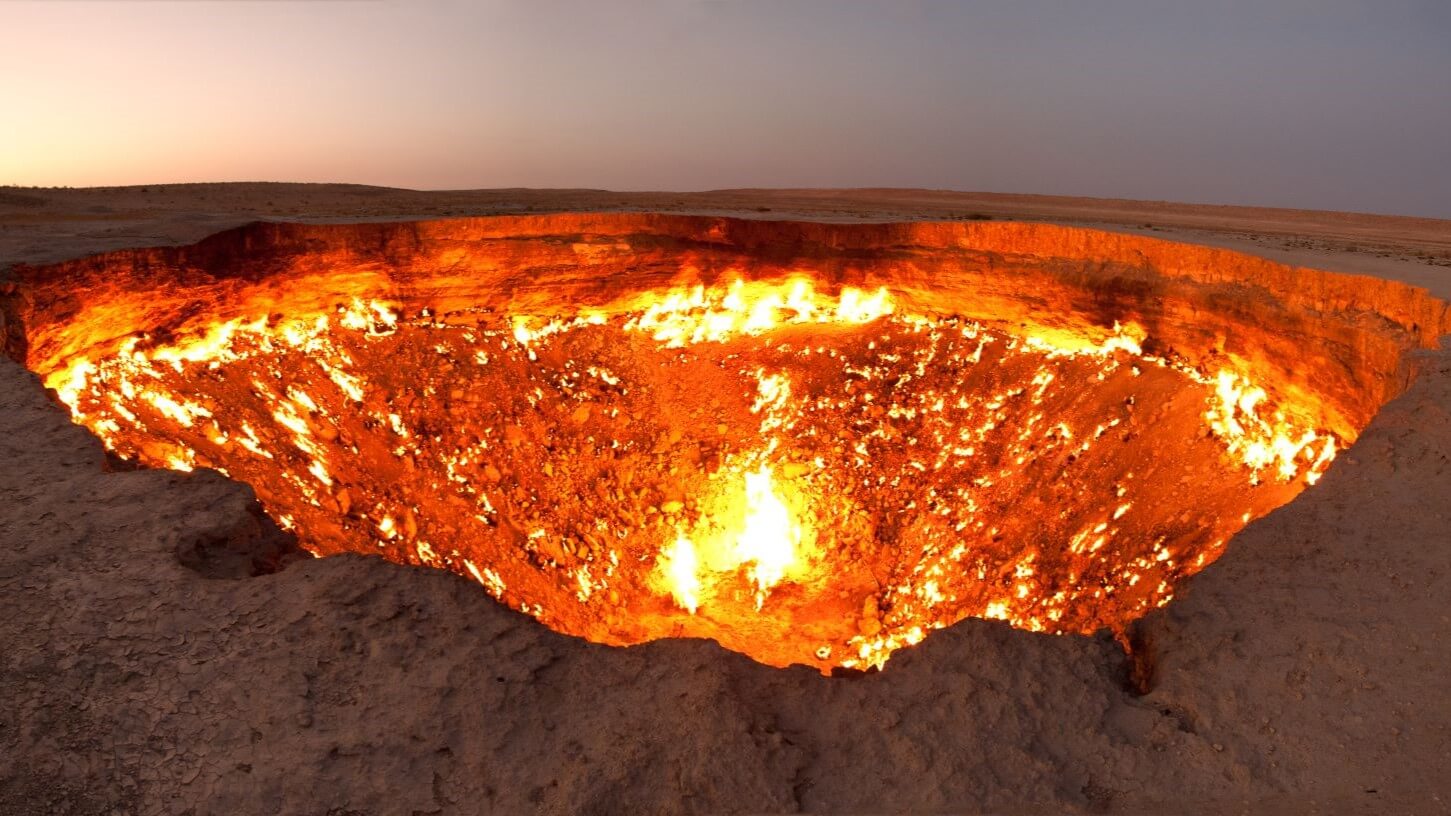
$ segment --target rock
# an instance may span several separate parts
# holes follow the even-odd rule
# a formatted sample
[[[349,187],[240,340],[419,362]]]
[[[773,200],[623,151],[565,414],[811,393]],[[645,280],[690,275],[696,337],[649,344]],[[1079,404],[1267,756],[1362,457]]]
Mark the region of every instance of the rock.
[[[882,625],[880,618],[880,610],[876,596],[870,594],[864,600],[860,617],[857,624],[859,633],[867,637],[872,637],[881,631]]]
[[[590,418],[590,407],[587,403],[575,409],[570,418],[576,424],[583,424]]]
[[[663,502],[660,506],[660,512],[672,515],[680,512],[684,507],[684,503],[679,500],[670,500]]]
[[[540,554],[557,563],[562,562],[566,560],[566,554],[559,540],[551,536],[546,536],[538,539],[537,547]]]

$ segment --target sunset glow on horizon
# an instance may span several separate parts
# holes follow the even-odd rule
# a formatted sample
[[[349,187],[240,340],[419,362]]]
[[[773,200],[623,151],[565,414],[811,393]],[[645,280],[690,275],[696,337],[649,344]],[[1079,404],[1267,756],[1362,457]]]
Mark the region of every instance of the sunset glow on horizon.
[[[349,182],[427,189],[530,187],[690,190],[736,187],[917,187],[1280,206],[1451,217],[1451,169],[1444,143],[1451,126],[1451,8],[1428,3],[1247,3],[1233,16],[1212,9],[1167,11],[1136,1],[1087,5],[790,2],[467,3],[461,2],[0,2],[0,112],[0,184],[86,186],[239,180]]]

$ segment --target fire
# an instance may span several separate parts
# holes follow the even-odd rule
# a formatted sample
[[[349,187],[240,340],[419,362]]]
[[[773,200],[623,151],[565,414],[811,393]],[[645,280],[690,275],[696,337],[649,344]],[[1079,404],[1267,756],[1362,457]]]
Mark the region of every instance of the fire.
[[[811,323],[865,324],[892,313],[893,307],[885,287],[868,294],[852,287],[844,287],[834,300],[817,292],[810,280],[799,277],[776,283],[753,282],[749,284],[738,278],[726,287],[707,288],[703,285],[635,298],[635,304],[644,304],[642,314],[626,323],[626,328],[646,332],[669,347],[678,348],[702,342],[723,342],[737,335],[756,335],[788,324]]]
[[[1137,323],[1030,331],[906,309],[887,288],[827,288],[803,273],[776,280],[744,280],[641,292],[572,313],[409,311],[395,301],[346,296],[303,313],[203,319],[162,337],[128,336],[110,352],[76,356],[44,374],[63,402],[114,451],[158,467],[219,469],[252,485],[269,512],[315,553],[365,552],[463,574],[500,600],[560,630],[614,644],[684,634],[711,638],[770,662],[870,667],[964,617],[994,618],[1034,632],[1084,632],[1121,624],[1171,599],[1174,584],[1213,559],[1233,532],[1314,482],[1346,441],[1325,430],[1316,406],[1278,393],[1240,367],[1201,371],[1176,358],[1147,354],[1148,333]],[[1199,501],[1175,508],[1191,488]]]
[[[1043,351],[1051,356],[1062,356],[1081,355],[1110,356],[1120,350],[1136,356],[1142,356],[1142,344],[1148,335],[1142,326],[1131,322],[1125,325],[1115,322],[1110,331],[1098,337],[1081,332],[1041,328],[1027,335],[1025,339],[1030,346]]]
[[[1262,416],[1260,410],[1267,397],[1265,390],[1252,384],[1230,370],[1219,370],[1215,380],[1215,398],[1206,409],[1205,418],[1212,432],[1226,441],[1229,453],[1254,472],[1256,480],[1260,471],[1269,468],[1280,481],[1293,480],[1304,470],[1308,484],[1314,484],[1336,454],[1335,440],[1312,429],[1300,429],[1281,411],[1276,411],[1268,417]]]
[[[682,534],[660,553],[660,572],[669,591],[675,600],[681,607],[694,614],[698,608],[701,585],[699,574],[699,563],[694,544]]]
[[[750,564],[750,574],[759,591],[757,602],[759,608],[764,594],[784,577],[788,568],[796,562],[796,551],[802,539],[801,527],[794,522],[787,507],[773,490],[771,470],[763,463],[757,471],[745,474],[746,509],[744,526],[736,540],[735,554],[741,562]]]
[[[721,501],[723,506],[711,520],[729,519],[726,529],[704,530],[696,534],[701,540],[699,547],[683,533],[660,555],[658,576],[681,607],[694,614],[699,606],[702,587],[720,582],[743,569],[755,588],[755,606],[760,610],[772,588],[801,566],[800,551],[803,539],[803,529],[776,491],[770,467],[763,462],[756,470],[743,473],[742,490],[732,492]],[[696,554],[704,551],[704,561]]]

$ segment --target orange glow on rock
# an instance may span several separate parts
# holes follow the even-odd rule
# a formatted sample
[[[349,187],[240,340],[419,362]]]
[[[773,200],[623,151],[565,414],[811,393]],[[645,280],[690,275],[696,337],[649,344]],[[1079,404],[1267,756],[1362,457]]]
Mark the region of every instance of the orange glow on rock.
[[[144,323],[182,277],[161,277],[77,308],[80,320],[35,331],[32,364],[80,422],[119,455],[156,467],[217,469],[252,486],[269,514],[318,556],[354,551],[455,572],[558,631],[618,645],[676,636],[708,637],[769,664],[869,668],[962,618],[981,617],[1044,633],[1084,633],[1121,626],[1172,599],[1176,584],[1213,561],[1236,531],[1313,484],[1354,436],[1356,402],[1271,376],[1262,356],[1180,349],[1195,333],[1128,310],[1111,320],[1025,319],[1002,296],[971,317],[984,295],[934,294],[909,274],[856,274],[851,283],[802,263],[701,273],[701,256],[650,255],[652,268],[603,283],[520,283],[501,301],[458,295],[468,279],[429,273],[396,285],[367,263],[321,275],[305,260],[289,278],[225,279],[188,293],[166,328]],[[609,245],[570,257],[607,258],[620,251]]]

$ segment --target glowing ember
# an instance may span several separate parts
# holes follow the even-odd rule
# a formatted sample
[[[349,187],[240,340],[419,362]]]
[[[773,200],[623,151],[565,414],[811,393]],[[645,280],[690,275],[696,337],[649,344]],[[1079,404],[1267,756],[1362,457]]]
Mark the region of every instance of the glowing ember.
[[[740,559],[751,564],[751,578],[763,594],[783,578],[787,569],[796,561],[796,549],[801,539],[800,527],[793,522],[785,505],[773,492],[771,473],[763,464],[758,471],[745,474],[746,514],[744,527],[736,540],[736,551]]]
[[[666,587],[680,606],[693,614],[698,607],[701,584],[698,573],[699,563],[693,543],[682,535],[664,549],[660,556],[660,572],[663,577]]]
[[[988,617],[1038,631],[1083,632],[1120,625],[1171,599],[1174,583],[1211,561],[1242,524],[1283,503],[1323,472],[1345,441],[1321,428],[1317,406],[1276,398],[1238,369],[1200,371],[1181,361],[1144,352],[1152,339],[1140,325],[1017,332],[944,314],[906,313],[887,289],[820,291],[810,278],[797,277],[641,292],[576,314],[402,313],[397,303],[349,297],[328,310],[227,319],[172,337],[132,337],[115,354],[71,359],[45,377],[77,418],[120,454],[160,467],[213,467],[252,485],[271,514],[315,553],[368,552],[467,575],[500,600],[562,631],[614,644],[678,635],[710,637],[768,663],[866,667],[966,616]]]
[[[856,289],[845,287],[833,304],[819,296],[809,280],[798,278],[781,283],[745,283],[739,279],[724,289],[707,290],[703,285],[688,290],[674,290],[661,295],[645,295],[635,302],[644,305],[643,313],[626,323],[626,328],[645,331],[672,349],[703,342],[721,342],[740,334],[759,334],[786,324],[817,322],[855,324],[867,323],[892,312],[892,306],[884,288],[868,296]]]
[[[786,505],[775,493],[770,468],[764,462],[757,470],[743,474],[744,485],[742,493],[731,492],[710,515],[708,521],[711,527],[725,523],[725,530],[704,530],[696,534],[704,536],[699,546],[683,534],[661,555],[660,573],[671,594],[682,607],[693,613],[697,610],[703,584],[715,580],[702,575],[702,569],[719,574],[735,573],[744,567],[756,590],[756,608],[760,609],[771,589],[794,569],[799,570],[803,531]],[[697,553],[703,550],[705,561],[703,565]]]

